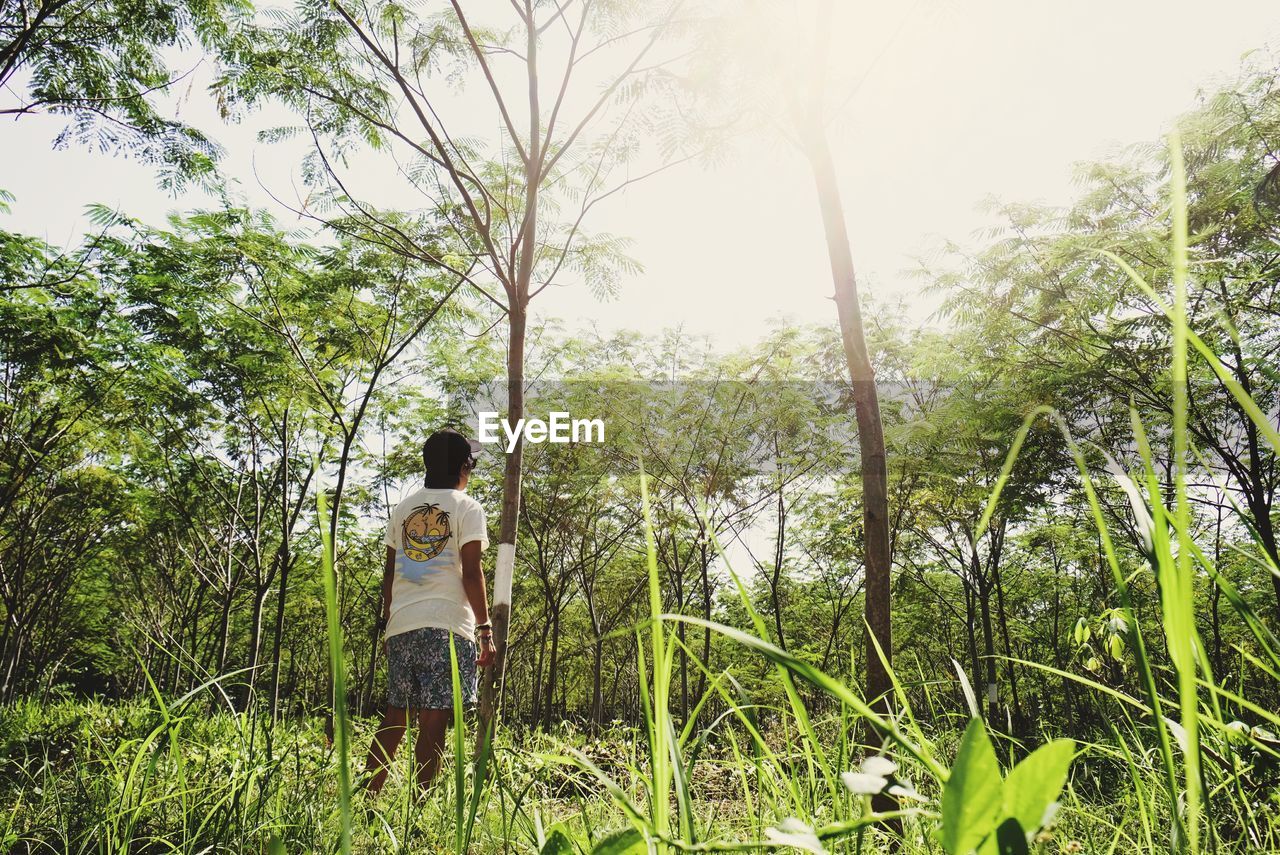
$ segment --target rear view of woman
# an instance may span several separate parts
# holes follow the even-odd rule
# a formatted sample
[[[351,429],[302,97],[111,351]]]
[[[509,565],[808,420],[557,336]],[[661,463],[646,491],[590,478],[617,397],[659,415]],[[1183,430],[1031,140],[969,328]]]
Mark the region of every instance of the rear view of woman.
[[[430,436],[424,444],[425,485],[405,498],[392,512],[387,531],[381,619],[388,661],[387,709],[368,753],[365,788],[375,796],[385,784],[388,767],[403,737],[410,717],[416,717],[415,757],[418,784],[425,789],[438,772],[454,704],[450,644],[456,649],[463,705],[474,705],[477,691],[477,667],[486,667],[495,654],[480,556],[488,544],[485,512],[480,504],[464,492],[480,446],[454,430],[440,430]]]

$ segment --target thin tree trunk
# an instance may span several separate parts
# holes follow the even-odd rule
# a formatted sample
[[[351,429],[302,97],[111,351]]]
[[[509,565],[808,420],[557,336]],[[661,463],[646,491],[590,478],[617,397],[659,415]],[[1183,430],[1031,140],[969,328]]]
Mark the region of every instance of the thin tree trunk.
[[[248,668],[246,675],[247,684],[242,711],[248,711],[249,707],[253,700],[255,687],[257,683],[257,671],[259,660],[265,599],[270,587],[263,587],[255,592],[252,612],[250,646],[247,664]]]
[[[984,688],[986,699],[989,723],[993,730],[999,730],[999,717],[997,679],[997,665],[990,604],[990,590],[984,587],[978,591],[979,606],[982,624],[983,642],[985,657],[985,674],[986,682]]]
[[[280,686],[283,630],[289,570],[291,563],[286,532],[282,552],[278,599],[273,636],[270,717],[274,722],[279,712]]]
[[[676,626],[676,631],[680,644],[679,654],[680,658],[680,678],[681,690],[680,713],[682,722],[687,720],[688,710],[688,680],[685,624],[681,622]],[[672,534],[672,547],[673,562],[671,574],[675,596],[675,611],[683,614],[685,605],[684,588],[684,570],[679,557],[679,548]]]
[[[594,586],[586,584],[584,573],[581,589],[592,633],[592,688],[589,717],[591,722],[598,726],[603,725],[603,676],[601,672],[603,665],[603,640],[601,633],[600,617],[594,595]],[[598,563],[594,569],[598,573]]]
[[[12,637],[10,648],[6,653],[5,679],[2,692],[0,692],[0,701],[7,703],[13,699],[15,694],[15,681],[23,646],[23,635],[19,626],[15,631]]]
[[[781,649],[786,650],[786,645],[782,615],[782,604],[780,594],[781,579],[785,553],[785,541],[786,513],[784,491],[780,483],[778,491],[777,514],[777,523],[778,529],[775,544],[775,551],[773,572],[770,585],[776,637],[776,642]]]
[[[549,664],[545,688],[545,702],[543,706],[544,724],[549,731],[553,723],[554,711],[554,701],[559,663],[559,648],[560,612],[557,604],[552,616],[551,627],[551,646]]]
[[[529,720],[535,728],[542,720],[543,681],[544,665],[546,657],[547,637],[546,633],[539,633],[539,643],[533,675],[530,694],[531,706],[529,713]]]
[[[999,729],[998,701],[998,674],[995,650],[994,632],[991,614],[991,598],[993,591],[995,574],[999,559],[1000,543],[997,530],[991,541],[987,564],[985,568],[979,555],[977,541],[970,535],[968,539],[969,553],[969,573],[974,582],[982,626],[985,678],[983,692],[987,706],[989,724],[994,729]]]
[[[525,199],[517,271],[508,293],[508,321],[509,335],[507,361],[508,419],[513,422],[524,417],[524,367],[527,308],[537,248],[539,217],[539,189],[543,177],[542,126],[538,85],[538,32],[534,21],[532,1],[525,0],[526,53],[525,58],[529,112],[528,149],[524,164],[525,180]],[[504,473],[498,551],[491,616],[496,654],[492,664],[481,677],[479,713],[480,725],[477,729],[477,756],[491,738],[495,723],[504,679],[511,606],[511,596],[521,495],[523,437],[507,457]]]
[[[492,622],[496,655],[491,666],[485,669],[480,680],[479,726],[477,730],[477,749],[490,739],[495,722],[504,679],[510,618],[516,540],[520,507],[523,443],[521,437],[512,452],[506,456],[503,483],[503,496],[500,516],[498,552],[490,618]],[[507,363],[508,383],[508,419],[513,423],[524,417],[524,356],[526,325],[526,304],[523,298],[513,303],[509,315],[509,338]],[[536,236],[530,232],[525,246],[531,245]]]
[[[593,678],[591,718],[596,725],[603,725],[603,640],[600,636],[599,627],[593,622],[593,632],[595,636],[593,663]]]
[[[1277,543],[1277,536],[1271,518],[1269,505],[1259,502],[1251,509],[1254,525],[1261,545],[1272,565],[1280,568],[1280,548]],[[1280,622],[1280,576],[1273,572],[1269,574],[1276,598],[1276,619]]]
[[[976,683],[981,673],[981,659],[979,655],[976,634],[977,615],[976,596],[972,585],[964,584],[966,613],[966,638],[969,657],[971,681]]]
[[[886,666],[892,662],[890,595],[891,568],[886,453],[875,377],[864,335],[856,278],[843,208],[830,149],[822,125],[815,121],[808,134],[806,153],[814,178],[822,215],[847,368],[851,379],[860,449],[866,577],[865,595],[866,643],[866,695],[881,712],[889,711],[893,689]]]
[[[200,619],[204,599],[209,589],[208,583],[202,580],[197,590],[194,603],[190,611],[190,618],[180,627],[178,636],[180,643],[189,636],[186,648],[190,653],[191,660],[195,660],[199,650]],[[186,660],[184,656],[173,656],[177,661],[170,686],[175,691],[179,689],[185,670],[189,675],[189,681],[186,688],[194,688],[196,681],[195,669]]]
[[[1061,646],[1060,635],[1061,613],[1061,599],[1060,586],[1058,582],[1058,569],[1055,565],[1053,588],[1053,599],[1051,632],[1050,637],[1053,650],[1053,666],[1061,669]],[[1032,715],[1039,717],[1043,716],[1048,695],[1047,684],[1044,673],[1036,668],[1038,692],[1032,703]]]
[[[1221,588],[1216,582],[1211,582],[1211,607],[1212,651],[1213,667],[1218,674],[1223,673],[1220,603]],[[1214,545],[1214,566],[1219,569],[1221,565],[1221,556],[1223,507],[1218,505],[1216,511],[1216,519]]]
[[[234,593],[234,589],[229,588],[223,601],[220,619],[220,625],[218,639],[218,654],[215,675],[222,675],[225,670],[229,641],[229,630],[230,614]]]
[[[9,671],[9,650],[11,633],[12,617],[10,613],[3,622],[4,629],[0,634],[0,663],[4,663],[4,669],[7,675]],[[4,683],[0,685],[0,701],[7,695],[8,678],[7,676]]]
[[[276,721],[279,705],[280,670],[283,624],[289,564],[289,549],[291,528],[289,509],[290,482],[289,405],[283,408],[280,430],[281,446],[280,531],[280,543],[277,550],[276,560],[279,566],[280,579],[277,608],[274,623],[271,655],[272,671],[270,683],[269,717],[272,722]]]
[[[707,537],[704,531],[700,539],[700,569],[703,593],[704,612],[703,616],[706,621],[710,622],[712,618],[712,598],[707,547]],[[711,634],[709,630],[704,629],[702,655],[704,668],[699,670],[699,680],[697,692],[697,697],[702,698],[706,691],[707,673],[713,666],[711,662]]]
[[[1023,715],[1018,687],[1016,670],[1013,662],[1014,652],[1012,648],[1003,593],[1002,574],[997,563],[993,569],[997,602],[997,615],[1006,657],[1006,669],[1010,686],[1010,691],[1015,720],[1021,721]]]

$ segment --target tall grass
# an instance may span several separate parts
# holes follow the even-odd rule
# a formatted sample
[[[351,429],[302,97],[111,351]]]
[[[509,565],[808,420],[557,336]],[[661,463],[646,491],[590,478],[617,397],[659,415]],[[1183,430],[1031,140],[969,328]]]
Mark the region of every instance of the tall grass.
[[[1000,794],[1000,773],[981,723],[974,716],[950,770],[934,758],[935,749],[920,729],[895,674],[893,685],[902,710],[894,719],[877,715],[857,692],[768,642],[768,632],[739,579],[729,569],[756,634],[689,616],[659,613],[660,592],[644,471],[640,475],[649,571],[651,687],[646,695],[646,727],[652,760],[649,770],[633,769],[650,794],[646,815],[628,801],[621,805],[639,831],[661,851],[666,847],[737,848],[771,842],[813,849],[856,833],[892,820],[912,820],[919,831],[936,825],[936,838],[949,854],[991,846],[1006,851],[1025,850],[1042,820],[1028,805],[1016,810]],[[1078,675],[1056,672],[1112,697],[1143,714],[1142,724],[1130,719],[1128,733],[1115,729],[1117,746],[1090,745],[1094,753],[1122,755],[1132,781],[1147,844],[1154,843],[1157,808],[1149,777],[1135,758],[1146,753],[1144,731],[1155,734],[1167,799],[1169,851],[1200,852],[1205,812],[1202,724],[1274,757],[1276,747],[1224,719],[1218,698],[1225,698],[1274,724],[1278,717],[1215,684],[1195,625],[1193,560],[1202,564],[1268,652],[1274,649],[1269,634],[1222,575],[1206,561],[1192,539],[1188,482],[1187,377],[1190,342],[1224,376],[1215,356],[1189,329],[1187,314],[1187,205],[1180,145],[1176,135],[1171,140],[1170,218],[1173,306],[1165,308],[1172,330],[1171,356],[1173,509],[1165,507],[1151,449],[1136,410],[1131,421],[1143,465],[1146,493],[1134,510],[1139,519],[1150,519],[1148,554],[1160,594],[1160,620],[1173,674],[1174,700],[1162,696],[1160,669],[1150,655],[1084,452],[1059,417],[1047,409],[1031,413],[1009,452],[978,529],[986,528],[1033,420],[1047,414],[1060,425],[1075,459],[1121,605],[1126,631],[1146,695],[1146,703]],[[751,755],[734,748],[734,760],[753,766],[743,778],[786,780],[787,784],[773,788],[775,810],[784,806],[790,814],[752,841],[702,843],[692,826],[687,786],[693,771],[685,765],[667,704],[672,654],[679,640],[663,628],[674,621],[698,625],[750,648],[775,664],[788,701],[789,729],[804,761],[784,775],[769,767],[778,761],[735,699],[724,698],[754,742]],[[831,785],[836,779],[865,783],[858,775],[834,767],[792,679],[796,677],[840,704],[884,741],[863,749],[893,751],[897,767],[911,763],[941,790],[939,801],[886,816],[873,814],[868,803],[849,805]],[[1253,845],[1272,839],[1270,827],[1260,821],[1240,782],[1247,770],[1228,739],[1219,739],[1215,756],[1231,758],[1214,791],[1239,796],[1226,800]],[[1010,772],[1009,793],[1028,793],[1031,780],[1065,783],[1071,747],[1058,741],[1036,751]],[[674,781],[681,838],[671,840],[669,794]],[[1112,255],[1141,290],[1158,301],[1154,289],[1119,258]],[[1256,405],[1246,409],[1274,442],[1274,432]],[[764,806],[744,784],[743,803]],[[1024,843],[1004,824],[1019,821]],[[837,820],[821,825],[816,819],[827,810]],[[723,692],[723,680],[713,679],[708,692]],[[1201,687],[1210,688],[1210,703],[1202,708]],[[1176,724],[1163,713],[1166,708],[1179,711]],[[605,781],[609,793],[624,792],[615,782]],[[641,651],[642,682],[650,684]],[[848,729],[841,729],[840,745],[847,745]],[[897,795],[914,792],[895,784]],[[1236,383],[1232,393],[1248,398]]]
[[[1172,324],[1173,465],[1175,498],[1174,522],[1179,546],[1176,556],[1166,555],[1169,545],[1162,536],[1157,538],[1158,549],[1156,565],[1160,581],[1162,613],[1168,650],[1177,676],[1178,698],[1186,744],[1184,751],[1188,849],[1194,855],[1199,851],[1201,797],[1198,693],[1195,651],[1199,645],[1195,624],[1190,541],[1190,508],[1187,485],[1188,452],[1187,329],[1187,205],[1184,168],[1180,140],[1175,132],[1170,141],[1172,233],[1171,261],[1174,290]],[[1143,456],[1150,474],[1154,470],[1149,452]]]
[[[338,602],[335,560],[335,546],[330,535],[330,524],[325,491],[321,490],[317,493],[319,530],[321,535],[322,556],[321,567],[325,601],[327,629],[327,644],[329,652],[334,726],[334,743],[337,755],[338,806],[340,827],[338,849],[345,855],[351,852],[352,796],[346,686],[345,655]]]
[[[1101,252],[1124,272],[1132,284],[1162,310],[1171,326],[1170,380],[1172,401],[1172,511],[1166,503],[1145,427],[1136,409],[1131,406],[1131,425],[1142,466],[1143,493],[1102,449],[1121,488],[1128,496],[1145,538],[1143,545],[1159,588],[1160,620],[1174,678],[1176,698],[1169,702],[1159,691],[1158,671],[1134,612],[1126,575],[1122,572],[1084,454],[1064,422],[1045,408],[1028,415],[1010,450],[980,526],[985,528],[1033,420],[1047,414],[1056,420],[1074,457],[1122,606],[1129,642],[1146,695],[1147,704],[1073,674],[1055,672],[1117,698],[1147,715],[1156,737],[1170,806],[1169,851],[1200,852],[1205,798],[1203,724],[1273,758],[1280,758],[1273,739],[1259,738],[1224,720],[1218,698],[1225,698],[1276,726],[1280,718],[1215,683],[1195,622],[1194,566],[1203,569],[1247,626],[1271,663],[1253,662],[1280,683],[1275,638],[1193,540],[1187,475],[1190,452],[1187,423],[1189,345],[1194,347],[1279,454],[1280,438],[1264,414],[1206,344],[1190,328],[1186,310],[1188,267],[1187,196],[1180,140],[1176,132],[1170,136],[1170,262],[1173,302],[1167,305],[1152,286],[1125,261],[1112,252]],[[1217,788],[1236,795],[1229,803],[1256,846],[1267,834],[1240,783],[1246,773],[1229,739],[1221,739],[1217,755],[1233,758]],[[1144,830],[1151,836],[1147,807],[1152,804],[1122,733],[1115,731],[1142,806]],[[1177,708],[1180,720],[1176,725],[1164,715],[1164,708]],[[1202,709],[1201,687],[1210,689],[1210,704]],[[1021,663],[1031,667],[1046,668],[1036,663]]]

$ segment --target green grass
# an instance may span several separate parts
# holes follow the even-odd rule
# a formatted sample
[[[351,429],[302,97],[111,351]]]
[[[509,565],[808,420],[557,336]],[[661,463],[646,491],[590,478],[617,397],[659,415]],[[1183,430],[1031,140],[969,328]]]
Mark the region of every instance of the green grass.
[[[214,683],[176,700],[153,694],[127,703],[23,701],[0,710],[0,843],[9,851],[86,853],[260,851],[633,853],[781,849],[867,853],[1250,852],[1280,850],[1280,798],[1269,784],[1280,761],[1280,716],[1214,679],[1197,632],[1191,591],[1197,577],[1217,586],[1252,635],[1257,650],[1239,652],[1249,668],[1280,684],[1280,643],[1192,538],[1187,487],[1186,374],[1190,352],[1216,359],[1186,325],[1186,210],[1175,139],[1171,207],[1174,305],[1166,307],[1172,335],[1174,489],[1163,494],[1141,414],[1133,412],[1133,434],[1143,465],[1135,475],[1110,468],[1140,518],[1151,520],[1146,568],[1123,566],[1094,485],[1106,451],[1079,444],[1052,411],[1032,412],[1010,451],[988,507],[993,509],[1034,418],[1056,420],[1075,459],[1118,603],[1112,613],[1123,623],[1111,653],[1131,657],[1141,691],[1135,696],[1085,675],[1021,661],[1086,687],[1111,713],[1110,733],[1080,743],[1045,732],[1021,745],[942,704],[923,676],[908,689],[894,673],[895,713],[878,716],[855,687],[774,645],[742,582],[729,570],[750,627],[735,627],[665,612],[643,470],[637,486],[645,520],[650,615],[635,632],[643,715],[637,726],[588,732],[567,724],[547,733],[505,728],[473,769],[463,711],[456,707],[448,768],[425,798],[417,796],[408,751],[401,752],[382,798],[369,802],[351,791],[350,763],[377,723],[347,716],[331,542],[324,541],[324,580],[335,703],[332,745],[317,720],[270,722],[258,713],[236,714]],[[769,664],[778,702],[753,699],[731,672],[714,670],[680,640],[680,623],[709,629]],[[676,655],[684,655],[708,680],[687,721],[670,712]],[[1134,577],[1147,573],[1158,583],[1161,639],[1145,638],[1129,592]],[[895,795],[897,808],[876,812],[870,797],[883,789]],[[1223,709],[1243,709],[1261,724],[1252,728],[1227,719]],[[1154,290],[1118,258],[1112,257],[1149,296]],[[963,670],[959,672],[974,713],[977,708]],[[320,529],[328,529],[321,499]]]
[[[45,706],[25,702],[3,712],[3,804],[0,837],[12,851],[83,852],[166,851],[257,851],[276,838],[284,851],[331,851],[341,838],[337,759],[318,722],[286,722],[272,728],[226,710],[212,714],[203,700],[171,708],[167,717],[148,701],[114,705],[67,701]],[[834,851],[887,851],[883,832],[863,830],[870,819],[866,797],[843,788],[834,800],[783,706],[763,711],[773,724],[764,728],[744,703],[686,736],[676,732],[672,781],[683,778],[690,798],[687,811],[670,792],[668,849],[678,850],[695,838],[703,848],[758,842],[806,827]],[[619,727],[597,734],[566,726],[547,733],[501,731],[492,774],[469,833],[474,852],[538,852],[554,839],[588,852],[610,833],[657,829],[646,731]],[[1133,710],[1127,720],[1119,714],[1113,740],[1081,745],[1051,830],[1042,834],[1041,852],[1069,851],[1073,840],[1092,852],[1168,851],[1173,814],[1145,703],[1128,697],[1116,702]],[[471,809],[471,774],[453,759],[428,798],[417,798],[408,756],[403,751],[381,799],[367,806],[357,799],[351,847],[358,852],[455,851],[459,826]],[[947,787],[905,752],[888,750],[925,802],[904,802],[902,852],[942,851],[931,842],[937,818],[947,813]],[[1230,789],[1232,772],[1214,766],[1210,778],[1211,801],[1233,813],[1232,824],[1257,835],[1258,848],[1224,840],[1224,851],[1268,851],[1277,845],[1276,804],[1256,806]],[[810,722],[833,761],[830,772],[854,770],[858,717],[845,708]],[[939,727],[912,731],[912,744],[950,762],[960,750],[961,733],[943,711],[918,710],[923,721],[937,713]],[[971,799],[975,783],[990,791],[1016,771],[992,773],[997,755],[978,748],[969,767],[985,772],[964,782],[956,811]],[[1208,726],[1205,748],[1243,762],[1252,749],[1248,739]],[[371,736],[375,721],[353,720],[352,743],[360,746]]]

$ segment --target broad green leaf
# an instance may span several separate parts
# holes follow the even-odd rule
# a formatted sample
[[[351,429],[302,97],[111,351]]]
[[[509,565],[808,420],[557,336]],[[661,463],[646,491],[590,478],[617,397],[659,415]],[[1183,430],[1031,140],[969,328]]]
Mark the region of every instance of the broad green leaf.
[[[1070,764],[1075,752],[1074,742],[1069,739],[1058,739],[1036,749],[1012,769],[1004,785],[1004,815],[1018,820],[1024,829],[1034,832],[1041,828],[1046,809],[1057,799],[1065,784]]]
[[[547,837],[545,842],[540,851],[540,855],[575,855],[575,850],[571,842],[565,834],[559,829],[554,829]]]
[[[635,828],[628,828],[611,834],[599,841],[592,850],[592,855],[643,855],[648,851],[643,837]]]
[[[986,838],[978,850],[978,855],[1028,855],[1029,849],[1026,837],[1026,832],[1015,818],[1005,818],[993,833]]]
[[[1081,617],[1076,623],[1073,632],[1073,637],[1076,644],[1081,646],[1088,642],[1092,634],[1092,631],[1086,618]]]
[[[970,722],[964,734],[956,760],[942,794],[942,823],[938,840],[949,855],[968,855],[994,830],[1002,802],[1002,782],[997,759],[981,720],[974,717]]]

